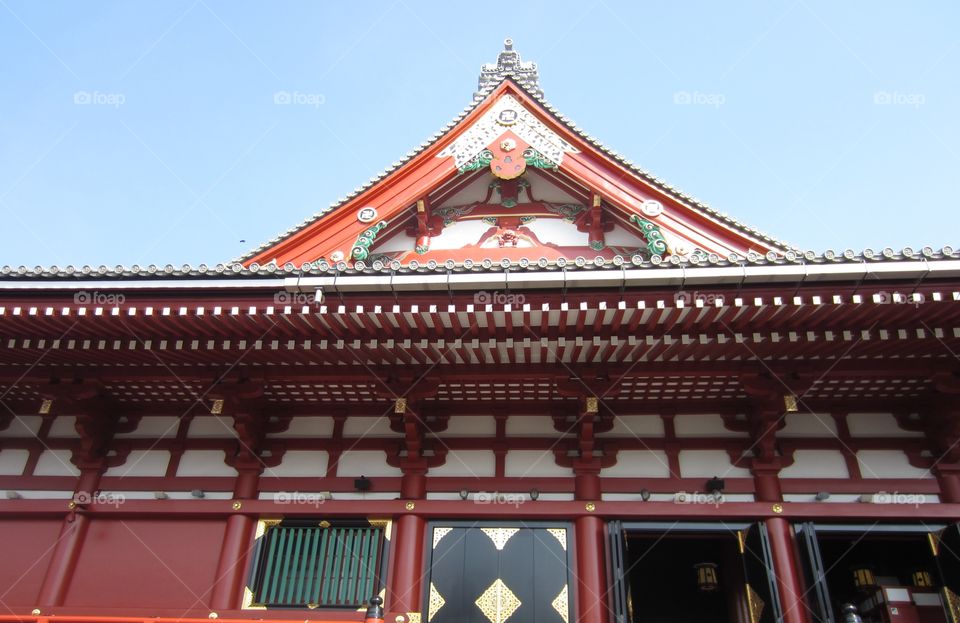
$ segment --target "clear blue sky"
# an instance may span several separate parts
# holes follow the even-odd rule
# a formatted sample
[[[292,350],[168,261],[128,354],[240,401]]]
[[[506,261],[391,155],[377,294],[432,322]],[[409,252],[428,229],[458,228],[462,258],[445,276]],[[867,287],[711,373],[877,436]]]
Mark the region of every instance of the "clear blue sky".
[[[469,104],[481,63],[493,61],[508,35],[525,59],[539,62],[546,98],[581,127],[648,170],[723,212],[805,249],[960,245],[960,78],[960,2],[790,1],[758,2],[501,2],[473,4],[406,0],[366,2],[182,0],[106,2],[0,0],[0,265],[217,263],[239,255],[343,196],[426,139]],[[298,104],[275,104],[279,91],[298,94]]]

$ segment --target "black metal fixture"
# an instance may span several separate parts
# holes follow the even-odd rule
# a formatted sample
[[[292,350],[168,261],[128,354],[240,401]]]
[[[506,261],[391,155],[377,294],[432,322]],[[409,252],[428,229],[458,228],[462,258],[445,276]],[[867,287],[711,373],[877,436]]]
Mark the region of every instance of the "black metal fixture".
[[[647,489],[642,489],[640,492],[641,499],[644,501],[648,501],[651,497],[651,492]]]
[[[371,489],[372,483],[370,479],[363,475],[359,476],[361,477],[354,480],[354,486],[357,491],[365,492]]]
[[[715,494],[722,493],[725,487],[725,481],[715,476],[714,477],[706,481],[705,487],[707,492],[711,494]]]
[[[470,492],[466,489],[462,489],[459,491],[459,495],[462,500],[467,500]]]
[[[529,493],[531,500],[536,501],[539,497],[540,493],[538,489],[534,488],[532,489],[531,489]]]
[[[822,492],[818,492],[815,496],[815,500],[819,502],[821,502],[825,501],[829,499],[831,495],[830,493],[825,491],[820,491]]]
[[[702,562],[694,565],[698,590],[702,592],[715,592],[719,587],[718,576],[717,572],[718,566],[716,563],[708,562]]]

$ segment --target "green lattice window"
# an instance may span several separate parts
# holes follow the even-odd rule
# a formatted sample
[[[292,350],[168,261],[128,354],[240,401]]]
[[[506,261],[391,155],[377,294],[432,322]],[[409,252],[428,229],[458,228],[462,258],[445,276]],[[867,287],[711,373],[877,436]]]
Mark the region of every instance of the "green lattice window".
[[[269,525],[258,540],[251,576],[252,606],[301,608],[332,607],[359,608],[380,591],[387,522],[349,521],[286,520],[278,524]]]

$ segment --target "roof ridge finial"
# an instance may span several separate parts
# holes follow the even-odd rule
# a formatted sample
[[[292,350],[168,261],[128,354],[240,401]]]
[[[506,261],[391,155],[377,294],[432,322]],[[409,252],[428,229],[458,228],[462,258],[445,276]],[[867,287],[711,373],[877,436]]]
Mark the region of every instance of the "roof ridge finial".
[[[537,63],[530,61],[525,62],[521,60],[520,54],[513,49],[513,38],[507,37],[504,41],[504,49],[499,53],[496,64],[482,64],[478,85],[478,90],[474,95],[475,99],[480,99],[484,90],[499,83],[506,77],[510,77],[537,97],[543,97],[543,92],[539,85],[539,77]]]

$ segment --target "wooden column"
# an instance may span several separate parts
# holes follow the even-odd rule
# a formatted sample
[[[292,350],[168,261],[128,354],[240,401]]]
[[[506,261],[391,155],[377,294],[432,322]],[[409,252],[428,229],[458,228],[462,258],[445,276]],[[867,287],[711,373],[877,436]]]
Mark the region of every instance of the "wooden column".
[[[407,512],[397,518],[392,543],[392,568],[390,572],[387,606],[390,613],[421,613],[422,607],[423,550],[426,528],[426,520],[416,513],[417,501],[426,499],[426,477],[429,467],[442,464],[445,454],[438,448],[428,448],[424,437],[426,429],[425,417],[421,416],[405,398],[396,398],[394,409],[394,419],[397,428],[404,433],[402,455],[389,460],[401,468],[403,475],[401,481],[401,498],[405,499]],[[424,453],[429,450],[429,459]]]
[[[582,516],[575,521],[576,557],[575,589],[576,593],[577,623],[606,623],[608,619],[608,595],[605,579],[605,568],[604,539],[605,529],[603,520],[595,516]]]
[[[115,432],[131,430],[136,427],[137,421],[118,417],[116,408],[99,397],[99,388],[92,386],[80,386],[52,387],[42,393],[45,397],[44,409],[77,416],[75,426],[79,439],[70,459],[80,470],[73,498],[68,504],[68,511],[52,553],[43,582],[39,591],[37,602],[40,607],[55,607],[63,605],[91,521],[84,511],[87,506],[96,503],[101,476],[108,467],[121,465],[129,453],[129,448],[119,451],[109,448]]]
[[[773,517],[765,521],[775,572],[775,579],[783,610],[783,623],[810,623],[809,611],[804,600],[804,593],[798,570],[799,566],[796,556],[796,550],[794,544],[794,539],[789,522],[783,517]]]
[[[262,384],[246,384],[222,389],[222,398],[214,399],[211,417],[220,417],[226,411],[231,419],[237,436],[237,447],[224,460],[239,472],[234,482],[233,501],[234,513],[227,520],[209,605],[211,611],[238,609],[242,606],[243,592],[250,553],[254,547],[253,536],[256,524],[256,518],[244,512],[245,501],[258,499],[260,477],[265,468],[274,467],[281,462],[285,449],[278,443],[267,444],[267,434],[284,430],[289,426],[290,416],[267,416],[262,401]]]

